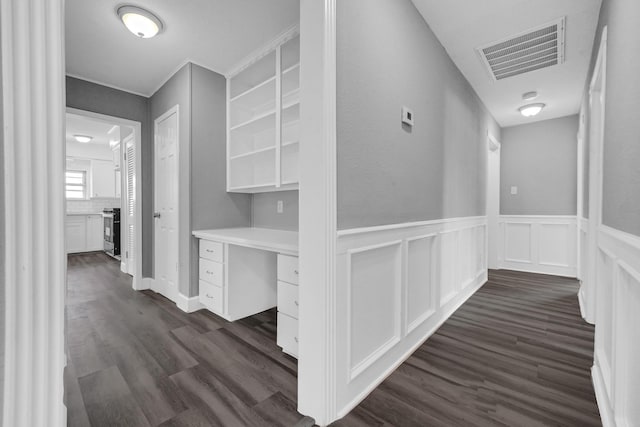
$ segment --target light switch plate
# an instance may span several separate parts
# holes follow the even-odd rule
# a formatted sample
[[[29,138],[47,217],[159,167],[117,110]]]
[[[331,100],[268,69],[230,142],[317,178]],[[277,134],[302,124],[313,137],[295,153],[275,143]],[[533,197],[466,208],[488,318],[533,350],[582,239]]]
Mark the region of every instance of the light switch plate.
[[[283,202],[282,200],[278,200],[277,203],[277,213],[283,213]]]
[[[516,186],[511,186],[511,195],[517,195],[518,193],[518,187]]]
[[[402,109],[402,122],[407,125],[412,126],[414,125],[414,115],[412,110],[405,106],[403,106]]]

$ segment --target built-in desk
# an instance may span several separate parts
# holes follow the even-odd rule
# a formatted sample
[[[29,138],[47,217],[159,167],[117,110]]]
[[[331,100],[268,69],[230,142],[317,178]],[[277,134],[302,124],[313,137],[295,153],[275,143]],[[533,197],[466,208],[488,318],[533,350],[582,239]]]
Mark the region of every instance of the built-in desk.
[[[230,321],[234,321],[266,310],[278,306],[278,344],[287,353],[297,357],[298,327],[298,232],[269,229],[244,227],[193,231],[193,235],[199,239],[199,300],[205,308]]]

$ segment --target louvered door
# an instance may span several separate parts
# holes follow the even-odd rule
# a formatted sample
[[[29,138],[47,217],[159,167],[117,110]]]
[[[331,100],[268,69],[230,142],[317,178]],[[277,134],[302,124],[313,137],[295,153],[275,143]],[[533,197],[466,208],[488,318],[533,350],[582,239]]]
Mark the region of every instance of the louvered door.
[[[132,137],[125,140],[125,152],[126,196],[125,205],[126,227],[126,243],[124,256],[126,256],[127,272],[132,275],[135,275],[135,266],[136,262],[135,257],[135,221],[136,199],[136,181],[135,170],[136,156],[134,139]]]

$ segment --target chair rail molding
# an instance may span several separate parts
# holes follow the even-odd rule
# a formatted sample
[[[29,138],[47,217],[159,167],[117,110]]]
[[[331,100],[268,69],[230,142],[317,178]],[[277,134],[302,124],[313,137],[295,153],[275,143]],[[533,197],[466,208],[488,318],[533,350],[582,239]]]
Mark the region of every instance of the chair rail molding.
[[[498,261],[500,268],[537,273],[548,274],[570,277],[576,277],[577,271],[577,220],[575,216],[561,216],[539,215],[535,216],[517,215],[501,215],[499,221],[500,242],[499,246]]]
[[[0,17],[4,129],[4,240],[5,332],[4,388],[3,426],[66,426],[66,409],[63,403],[64,390],[63,373],[66,361],[64,349],[64,320],[66,265],[64,226],[65,208],[63,185],[65,159],[64,130],[65,117],[64,78],[64,0],[0,0]]]

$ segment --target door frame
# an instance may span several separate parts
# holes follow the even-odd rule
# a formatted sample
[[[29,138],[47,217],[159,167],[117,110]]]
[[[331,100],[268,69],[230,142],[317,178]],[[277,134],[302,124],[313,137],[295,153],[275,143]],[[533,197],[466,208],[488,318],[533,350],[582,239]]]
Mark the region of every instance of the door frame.
[[[501,143],[487,130],[487,184],[486,205],[487,227],[487,254],[488,268],[493,269],[500,269],[500,249],[501,235],[499,222],[500,216],[500,169]],[[497,176],[497,188],[493,188],[491,180],[492,173],[490,160],[491,156],[497,154],[498,158],[497,171],[493,171]],[[489,196],[492,192],[496,192],[494,201]]]
[[[128,200],[128,196],[127,187],[129,178],[126,166],[126,146],[132,138],[133,140],[134,148],[136,159],[136,165],[134,165],[134,175],[137,179],[137,159],[139,156],[136,143],[136,134],[135,132],[120,140],[120,171],[121,201],[122,199],[121,205],[126,207]],[[130,263],[126,261],[121,263],[121,270],[126,273],[134,276],[137,269],[137,263]],[[121,244],[121,254],[123,249],[126,251],[129,246],[129,241],[128,234],[126,231],[123,233],[124,239],[120,239],[125,243]],[[128,230],[128,215],[123,215],[122,212],[126,212],[126,208],[121,210],[121,222],[124,222],[124,230]],[[137,247],[142,242],[133,240],[135,245],[134,250],[134,260],[137,253]],[[134,209],[134,222],[140,208],[136,202]],[[135,197],[138,201],[137,193]]]
[[[154,193],[154,200],[153,211],[155,216],[157,201],[158,191],[156,191],[157,185],[157,176],[156,159],[157,152],[156,148],[158,135],[158,124],[173,114],[176,114],[176,173],[178,194],[180,190],[180,178],[181,174],[180,159],[180,111],[179,104],[176,104],[155,119],[154,118],[153,151],[153,159],[154,179],[153,183]],[[178,270],[176,276],[176,286],[175,293],[161,293],[166,297],[177,304],[180,294],[180,280],[181,274],[180,251],[181,216],[182,210],[180,207],[180,201],[178,196],[177,203],[177,223],[176,227],[178,235],[177,240],[177,260]],[[156,221],[154,216],[153,233],[153,257],[154,261],[153,274],[154,279],[151,284],[151,290],[158,292],[157,280],[156,243],[157,242],[156,235],[157,231],[156,226]]]
[[[602,224],[603,172],[603,155],[605,120],[606,99],[607,27],[605,26],[602,32],[597,58],[589,88],[589,124],[588,128],[589,136],[589,212],[587,240],[588,244],[587,254],[588,266],[585,289],[580,291],[584,305],[585,321],[596,324],[597,279],[598,232]],[[593,108],[595,96],[599,97],[600,105],[599,114],[594,115]]]
[[[67,107],[66,112],[72,114],[83,116],[89,118],[103,120],[121,126],[133,127],[135,139],[134,144],[136,152],[135,173],[139,180],[141,169],[141,131],[142,125],[140,122],[79,109]],[[141,212],[142,190],[141,185],[136,186],[136,206],[134,218],[135,238],[138,243],[135,248],[135,274],[133,276],[132,288],[137,291],[147,288],[143,285],[142,272],[142,259],[143,253],[142,244],[142,217]],[[129,226],[128,225],[125,218],[125,227]],[[126,270],[130,270],[128,264]],[[123,197],[121,192],[121,198]]]

